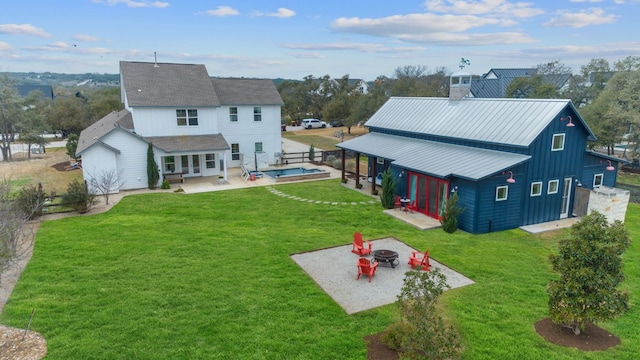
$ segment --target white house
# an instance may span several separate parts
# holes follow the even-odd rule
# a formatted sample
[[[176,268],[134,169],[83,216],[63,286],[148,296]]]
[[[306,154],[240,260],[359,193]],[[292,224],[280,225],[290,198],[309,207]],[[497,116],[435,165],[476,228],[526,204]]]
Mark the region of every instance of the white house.
[[[245,164],[250,167],[265,167],[278,161],[281,153],[281,108],[283,102],[273,82],[268,79],[211,78],[204,65],[136,62],[121,61],[120,66],[121,99],[126,109],[119,112],[113,112],[81,132],[76,154],[82,157],[84,179],[92,191],[96,193],[95,182],[103,183],[110,178],[118,178],[112,184],[111,192],[148,187],[147,174],[147,144],[152,143],[156,162],[159,167],[160,177],[183,178],[206,176],[227,176],[227,169]]]

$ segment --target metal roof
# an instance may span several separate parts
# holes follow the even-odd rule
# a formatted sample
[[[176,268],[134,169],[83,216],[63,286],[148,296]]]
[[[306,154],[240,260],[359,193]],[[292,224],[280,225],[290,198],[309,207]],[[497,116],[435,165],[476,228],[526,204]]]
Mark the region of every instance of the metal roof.
[[[371,133],[337,144],[338,147],[391,160],[394,166],[429,174],[443,178],[451,176],[473,180],[479,180],[524,162],[532,157],[525,155],[430,141],[421,140],[399,136],[377,133]]]
[[[366,122],[364,126],[414,133],[435,135],[455,139],[460,139],[499,144],[504,144],[524,147],[529,146],[551,121],[553,121],[564,108],[572,105],[569,99],[490,99],[464,98],[459,101],[451,101],[447,98],[401,97],[392,97]]]
[[[127,100],[129,106],[220,106],[219,102],[205,66],[198,64],[184,64],[133,62],[120,61],[120,67],[121,77]]]

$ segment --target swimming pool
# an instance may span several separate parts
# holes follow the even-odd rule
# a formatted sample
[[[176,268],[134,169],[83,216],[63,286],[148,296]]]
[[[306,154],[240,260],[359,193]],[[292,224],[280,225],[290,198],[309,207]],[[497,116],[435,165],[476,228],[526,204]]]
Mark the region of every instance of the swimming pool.
[[[317,179],[330,177],[330,173],[324,170],[316,168],[305,168],[299,167],[297,168],[274,169],[268,170],[262,170],[261,172],[273,179],[277,182],[283,182],[296,181]]]

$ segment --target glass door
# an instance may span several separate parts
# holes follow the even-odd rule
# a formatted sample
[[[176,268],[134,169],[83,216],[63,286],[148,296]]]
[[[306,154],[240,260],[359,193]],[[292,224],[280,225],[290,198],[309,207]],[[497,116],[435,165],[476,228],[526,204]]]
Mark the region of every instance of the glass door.
[[[200,174],[200,155],[181,155],[181,161],[182,173],[185,175],[196,175]]]
[[[561,219],[569,217],[568,216],[571,193],[572,182],[572,178],[565,178],[564,181],[561,209],[560,217]]]
[[[420,174],[409,172],[409,189],[408,193],[410,198],[415,204],[417,208],[417,211],[428,215],[437,219],[441,217],[445,207],[447,198],[449,185],[447,181],[440,179]]]

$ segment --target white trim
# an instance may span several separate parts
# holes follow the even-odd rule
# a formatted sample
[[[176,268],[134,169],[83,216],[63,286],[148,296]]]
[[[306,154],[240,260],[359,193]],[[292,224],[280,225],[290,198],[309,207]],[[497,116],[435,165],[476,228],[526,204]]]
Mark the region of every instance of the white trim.
[[[508,186],[504,185],[506,186],[497,186],[496,188],[496,192],[495,201],[504,201],[508,199]],[[503,190],[504,188],[504,195],[503,197],[499,197],[500,190]]]
[[[551,147],[551,151],[560,151],[564,150],[565,138],[565,133],[560,133],[558,134],[553,134],[552,142]],[[561,146],[560,148],[555,148],[555,145],[554,147],[556,140],[555,142],[556,137],[562,137],[562,141]]]
[[[553,179],[555,180],[549,180],[548,183],[548,187],[547,194],[556,194],[558,193],[559,185],[559,180],[557,179]],[[555,191],[552,191],[552,183],[555,183]]]
[[[602,173],[597,173],[599,174],[594,174],[593,184],[593,188],[599,187],[602,186],[604,179],[604,174]],[[600,178],[600,182],[597,186],[596,183],[596,179],[597,179]]]
[[[532,182],[531,184],[530,195],[531,197],[540,196],[542,195],[542,191],[543,185],[542,181],[538,181],[536,182]],[[534,189],[536,185],[539,185],[538,191],[534,193]]]

